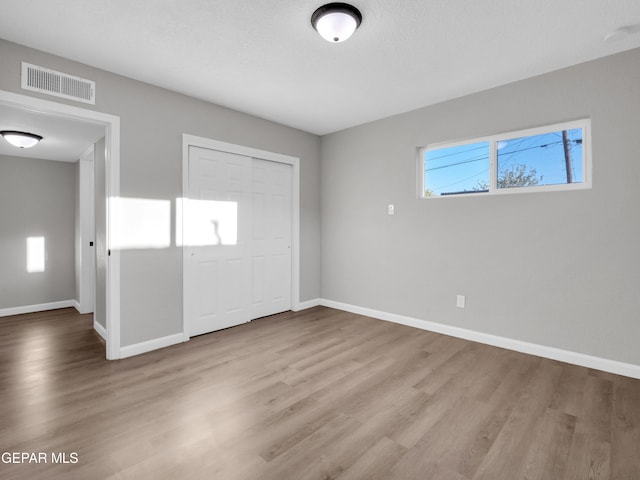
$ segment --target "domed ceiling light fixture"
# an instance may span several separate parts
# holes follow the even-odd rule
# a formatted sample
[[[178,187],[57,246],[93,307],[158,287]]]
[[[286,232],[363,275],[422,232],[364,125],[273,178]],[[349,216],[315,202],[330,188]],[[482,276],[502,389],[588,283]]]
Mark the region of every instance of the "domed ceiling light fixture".
[[[318,8],[311,17],[311,23],[314,29],[326,40],[332,43],[338,43],[347,40],[355,31],[360,25],[362,21],[362,15],[358,9],[351,5],[344,3],[329,3]]]
[[[42,136],[30,133],[17,131],[0,131],[0,135],[8,142],[12,145],[19,148],[30,148],[34,146],[44,138]]]

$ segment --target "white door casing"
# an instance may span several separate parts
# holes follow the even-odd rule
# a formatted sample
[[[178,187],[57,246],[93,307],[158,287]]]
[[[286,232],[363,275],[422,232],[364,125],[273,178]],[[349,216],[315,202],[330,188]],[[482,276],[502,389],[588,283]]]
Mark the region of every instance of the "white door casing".
[[[91,145],[81,156],[79,162],[79,216],[80,220],[79,251],[78,259],[80,264],[80,283],[78,287],[78,296],[79,312],[84,314],[94,312],[94,305],[96,281],[94,248],[93,244],[95,240],[94,197],[94,145]]]

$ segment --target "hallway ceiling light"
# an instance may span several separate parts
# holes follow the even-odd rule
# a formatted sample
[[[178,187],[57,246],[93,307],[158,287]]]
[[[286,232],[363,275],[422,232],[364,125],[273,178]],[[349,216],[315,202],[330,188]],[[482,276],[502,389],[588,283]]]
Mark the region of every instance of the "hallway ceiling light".
[[[8,142],[12,145],[19,148],[30,148],[34,146],[44,138],[42,136],[30,133],[17,131],[0,131],[0,135],[2,135],[5,139]]]
[[[347,40],[355,31],[360,25],[362,21],[362,16],[359,10],[351,5],[344,3],[330,3],[318,8],[313,14],[311,18],[311,23],[314,29],[326,40],[333,43],[337,43]]]

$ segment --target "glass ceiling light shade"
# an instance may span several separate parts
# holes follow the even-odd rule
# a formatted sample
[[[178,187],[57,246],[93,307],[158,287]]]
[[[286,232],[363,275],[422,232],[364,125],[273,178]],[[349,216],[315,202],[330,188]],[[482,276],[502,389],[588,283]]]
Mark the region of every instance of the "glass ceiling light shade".
[[[360,25],[362,21],[362,16],[359,10],[351,5],[343,3],[330,3],[318,8],[313,14],[311,18],[311,23],[314,29],[326,40],[332,43],[337,43],[347,40],[355,31]]]
[[[12,145],[19,148],[30,148],[34,146],[44,138],[42,136],[30,133],[17,131],[0,131],[0,135],[2,135],[5,139],[8,142]]]

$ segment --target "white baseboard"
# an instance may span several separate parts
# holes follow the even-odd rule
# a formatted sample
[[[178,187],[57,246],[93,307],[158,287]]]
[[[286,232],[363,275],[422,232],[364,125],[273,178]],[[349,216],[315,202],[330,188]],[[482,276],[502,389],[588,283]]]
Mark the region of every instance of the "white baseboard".
[[[125,346],[120,348],[120,357],[121,359],[141,354],[180,343],[185,342],[183,333],[180,333],[172,335],[147,341],[131,345]]]
[[[315,307],[320,305],[321,299],[317,298],[316,299],[308,300],[309,301],[300,302],[297,304],[293,306],[292,310],[295,312],[304,310]]]
[[[107,340],[107,332],[105,328],[98,322],[94,319],[93,323],[93,327],[96,332],[105,340],[105,343]]]
[[[73,303],[73,307],[79,312],[77,313],[84,314],[93,313],[94,310],[92,309],[84,309],[87,311],[83,311],[83,310],[80,304],[77,300],[74,300]]]
[[[640,365],[636,365],[546,346],[508,338],[414,318],[324,299],[320,299],[320,305],[412,327],[511,350],[564,362],[633,378],[640,379]]]
[[[0,317],[3,317],[22,314],[39,312],[44,311],[71,307],[75,307],[74,300],[67,300],[63,301],[54,302],[32,305],[0,309]]]

